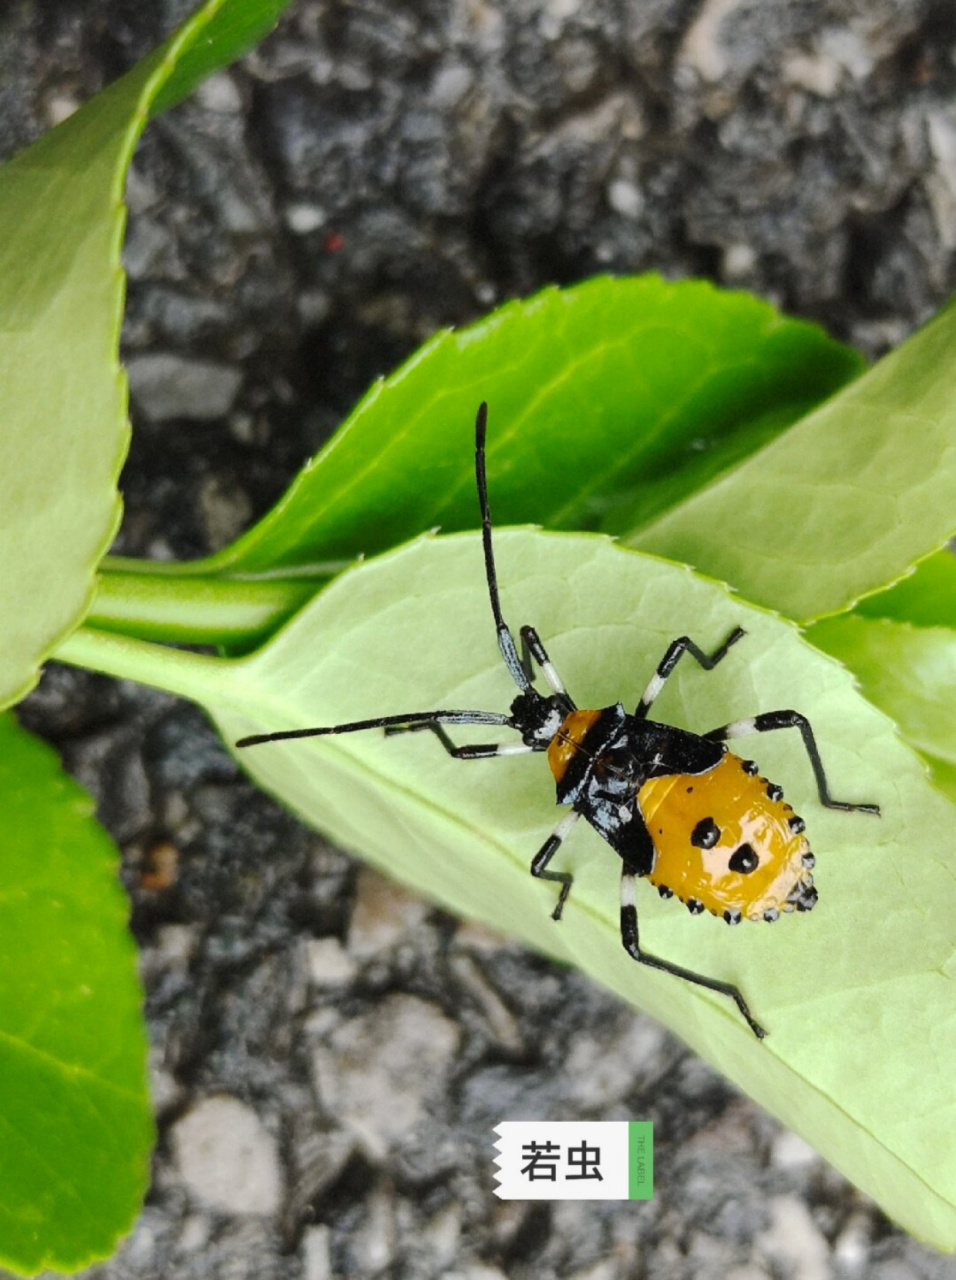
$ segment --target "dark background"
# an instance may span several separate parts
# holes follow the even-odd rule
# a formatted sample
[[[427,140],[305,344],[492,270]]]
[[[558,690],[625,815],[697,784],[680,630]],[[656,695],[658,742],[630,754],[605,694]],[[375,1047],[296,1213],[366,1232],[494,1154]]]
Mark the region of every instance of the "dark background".
[[[466,323],[507,298],[605,271],[699,275],[756,293],[878,356],[939,307],[956,282],[956,8],[927,0],[498,0],[297,2],[265,45],[147,130],[129,178],[128,299],[123,345],[131,376],[134,439],[123,482],[127,511],[117,551],[182,559],[220,548],[266,509],[366,388],[442,325]],[[425,1280],[800,1277],[956,1277],[956,1265],[900,1235],[864,1197],[667,1035],[584,980],[398,893],[302,828],[243,780],[199,711],[156,692],[52,666],[22,712],[98,798],[101,817],[121,846],[147,986],[160,1140],[153,1189],[135,1232],[98,1276]],[[7,0],[0,14],[0,155],[9,156],[133,63],[193,7],[171,1]],[[490,1130],[502,1117],[652,1118],[657,1136],[657,1198],[645,1204],[500,1204],[491,1193]],[[249,1122],[254,1162],[267,1172],[262,1214],[229,1187],[215,1195],[190,1172],[203,1098],[233,1098]]]

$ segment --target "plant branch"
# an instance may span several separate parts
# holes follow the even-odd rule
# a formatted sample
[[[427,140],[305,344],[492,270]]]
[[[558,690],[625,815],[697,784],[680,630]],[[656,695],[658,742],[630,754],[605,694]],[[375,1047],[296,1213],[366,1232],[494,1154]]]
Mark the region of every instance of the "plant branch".
[[[159,642],[218,645],[233,652],[249,650],[264,642],[324,584],[321,579],[247,580],[195,576],[175,573],[174,566],[164,566],[165,573],[125,567],[140,562],[107,562],[97,581],[97,590],[86,624],[96,629]]]
[[[111,633],[84,625],[68,637],[51,655],[56,660],[124,679],[129,679],[152,686],[207,706],[213,700],[228,700],[228,669],[232,660],[200,654]]]

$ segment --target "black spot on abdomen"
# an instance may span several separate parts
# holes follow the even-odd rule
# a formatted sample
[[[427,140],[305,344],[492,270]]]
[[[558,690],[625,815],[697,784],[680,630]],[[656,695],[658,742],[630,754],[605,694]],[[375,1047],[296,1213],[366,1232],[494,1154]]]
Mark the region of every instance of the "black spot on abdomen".
[[[718,842],[721,836],[721,831],[712,817],[706,817],[698,822],[691,835],[691,844],[695,847],[703,849],[713,848]]]
[[[742,874],[746,874],[755,870],[759,862],[758,856],[750,844],[745,843],[738,847],[730,857],[728,865],[730,870]]]

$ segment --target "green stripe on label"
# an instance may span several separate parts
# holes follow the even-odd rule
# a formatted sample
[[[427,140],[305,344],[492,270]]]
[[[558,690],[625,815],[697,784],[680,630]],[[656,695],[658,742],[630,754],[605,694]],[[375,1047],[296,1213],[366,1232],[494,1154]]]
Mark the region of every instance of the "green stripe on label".
[[[630,1121],[628,1126],[629,1162],[629,1200],[647,1200],[653,1197],[654,1160],[653,1151],[653,1121]]]

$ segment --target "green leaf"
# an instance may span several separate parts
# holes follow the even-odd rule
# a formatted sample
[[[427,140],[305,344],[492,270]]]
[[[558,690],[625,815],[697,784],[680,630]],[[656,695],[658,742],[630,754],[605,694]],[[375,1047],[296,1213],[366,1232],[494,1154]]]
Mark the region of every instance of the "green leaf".
[[[219,3],[207,3],[196,17],[201,26],[182,48],[162,85],[158,89],[149,107],[151,119],[167,110],[189,95],[203,79],[216,70],[236,60],[256,45],[273,27],[290,0],[227,0]]]
[[[861,603],[873,609],[873,618],[856,611],[814,624],[805,633],[808,640],[840,660],[853,672],[866,698],[893,718],[902,737],[922,755],[936,789],[956,803],[956,655],[956,631],[948,626],[928,626],[929,619],[952,613],[952,601],[944,591],[951,578],[949,562],[954,558],[946,550],[924,562],[913,575],[888,591]],[[928,625],[894,621],[892,614],[908,614]],[[892,616],[881,616],[884,609]]]
[[[237,753],[258,780],[308,820],[388,873],[463,915],[483,919],[588,972],[678,1031],[692,1046],[806,1138],[911,1231],[945,1248],[956,1244],[956,1119],[950,1106],[956,1034],[952,921],[956,915],[951,806],[929,787],[921,764],[900,741],[891,723],[857,694],[845,670],[803,642],[793,627],[676,566],[625,551],[601,537],[511,530],[497,538],[503,609],[513,624],[534,623],[572,694],[583,706],[634,705],[671,638],[686,633],[711,648],[741,623],[749,633],[712,674],[682,662],[661,696],[654,714],[698,732],[760,711],[796,707],[811,717],[836,797],[882,804],[883,818],[821,809],[801,741],[794,733],[769,734],[745,745],[803,815],[818,859],[819,906],[812,914],[731,930],[709,916],[697,920],[641,885],[642,941],[651,951],[711,976],[738,983],[770,1036],[758,1043],[728,1000],[633,963],[621,949],[618,928],[618,859],[589,828],[576,828],[554,864],[576,876],[563,922],[551,922],[556,889],[529,876],[529,863],[558,819],[549,769],[540,755],[469,762],[451,760],[427,733],[390,738],[374,733],[270,744]],[[506,710],[515,693],[496,649],[477,535],[418,541],[343,574],[252,657],[227,663],[84,630],[72,638],[60,656],[192,695],[211,709],[228,742],[247,734],[444,707]],[[488,740],[493,730],[459,730],[459,740]]]
[[[921,627],[942,626],[956,628],[956,559],[949,547],[945,547],[921,562],[912,574],[904,578],[886,591],[867,597],[856,604],[855,613],[872,618],[887,618]]]
[[[529,300],[509,303],[468,329],[437,334],[391,377],[374,385],[333,439],[304,470],[272,512],[229,549],[195,566],[195,572],[255,572],[384,550],[429,528],[462,529],[477,524],[473,477],[473,423],[480,400],[490,403],[489,474],[497,524],[532,521],[551,527],[628,530],[726,471],[826,397],[859,371],[859,357],[807,323],[783,318],[765,302],[698,281],[671,282],[645,276],[621,279],[599,278],[568,290],[548,289]]]
[[[107,1255],[137,1213],[147,1184],[152,1125],[145,1075],[146,1047],[134,945],[126,929],[128,905],[117,878],[118,852],[94,819],[92,801],[61,769],[54,753],[6,717],[0,717],[0,781],[4,818],[0,908],[0,1263],[28,1275],[44,1268],[73,1269]]]
[[[952,372],[956,351],[956,308],[948,307],[914,336],[820,408],[735,469],[626,539],[634,546],[689,563],[737,587],[745,597],[803,621],[844,610],[858,598],[898,580],[913,563],[939,548],[956,529],[956,386]]]
[[[92,592],[93,570],[115,533],[121,509],[115,483],[127,448],[126,387],[117,356],[123,294],[120,249],[125,218],[121,195],[130,156],[153,99],[174,72],[176,96],[270,24],[279,9],[276,0],[211,0],[159,50],[0,170],[0,505],[4,514],[0,535],[4,642],[0,656],[0,706],[18,699],[35,683],[38,665],[86,612]]]
[[[180,93],[272,22],[278,6],[257,0],[212,0],[163,47],[0,171],[0,475],[3,648],[0,654],[0,701],[14,701],[34,683],[38,664],[85,613],[92,593],[94,567],[114,534],[120,511],[115,484],[127,445],[126,388],[117,357],[123,288],[119,257],[125,214],[120,198],[129,157],[155,95],[183,57],[174,92]],[[0,785],[5,817],[0,918],[0,1263],[25,1274],[49,1267],[73,1269],[107,1255],[130,1224],[145,1191],[152,1128],[145,1086],[145,1042],[133,947],[125,928],[127,907],[116,879],[116,852],[93,820],[91,802],[61,774],[50,752],[6,720],[0,723]]]
[[[892,717],[909,743],[923,752],[956,764],[956,631],[946,627],[916,627],[909,623],[849,614],[824,620],[808,629],[807,637],[812,643],[841,660],[857,678],[866,697]]]
[[[927,753],[921,753],[930,773],[935,787],[953,803],[956,803],[956,765]]]

